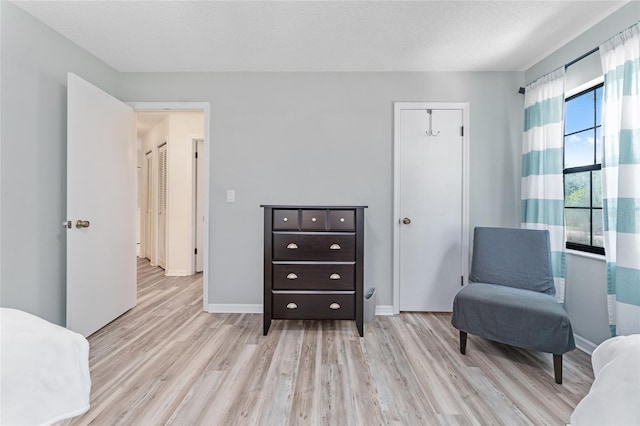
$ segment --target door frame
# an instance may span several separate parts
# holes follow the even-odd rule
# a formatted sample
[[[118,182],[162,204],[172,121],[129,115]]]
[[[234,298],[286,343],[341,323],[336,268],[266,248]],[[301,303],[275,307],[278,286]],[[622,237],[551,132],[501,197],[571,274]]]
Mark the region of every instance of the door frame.
[[[400,111],[405,110],[424,110],[428,109],[441,110],[462,110],[463,120],[462,173],[462,249],[461,268],[465,285],[468,281],[469,261],[469,240],[470,236],[469,229],[469,110],[469,102],[394,102],[394,194],[393,229],[393,314],[399,314],[400,310],[400,216],[400,168]]]
[[[162,111],[166,112],[179,111],[195,111],[204,113],[204,136],[203,134],[205,152],[208,154],[204,156],[203,166],[204,178],[203,192],[204,224],[204,248],[205,252],[203,258],[203,304],[202,308],[206,313],[209,302],[208,297],[209,267],[209,219],[211,208],[209,196],[210,183],[209,185],[210,173],[210,154],[211,150],[210,135],[210,102],[125,102],[137,112],[148,111]]]
[[[194,218],[192,230],[193,240],[193,244],[196,249],[198,248],[198,175],[200,167],[197,160],[207,158],[209,157],[205,155],[201,157],[201,156],[205,151],[204,139],[201,137],[191,137],[192,145],[192,154],[191,156],[193,164],[192,182],[194,190],[193,199],[193,212]],[[204,190],[206,187],[204,184],[204,172],[202,175],[203,191],[201,203],[204,215],[204,204],[203,200],[205,195]],[[193,269],[194,273],[197,273],[197,254],[194,254],[193,263]],[[202,152],[198,152],[198,144],[202,141]],[[202,261],[204,267],[204,253],[203,253]],[[203,238],[203,246],[207,239]],[[204,237],[204,220],[203,222],[203,236]],[[196,159],[195,154],[198,153],[198,158]]]

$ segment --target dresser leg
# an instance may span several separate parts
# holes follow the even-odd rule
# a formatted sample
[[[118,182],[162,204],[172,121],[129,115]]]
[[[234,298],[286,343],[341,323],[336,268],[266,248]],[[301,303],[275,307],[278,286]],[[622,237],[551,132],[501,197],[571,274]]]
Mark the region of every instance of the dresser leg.
[[[263,326],[263,336],[266,336],[270,327],[271,323],[271,319],[266,317],[264,317]]]
[[[363,321],[361,320],[356,320],[356,324],[360,337],[364,337]]]

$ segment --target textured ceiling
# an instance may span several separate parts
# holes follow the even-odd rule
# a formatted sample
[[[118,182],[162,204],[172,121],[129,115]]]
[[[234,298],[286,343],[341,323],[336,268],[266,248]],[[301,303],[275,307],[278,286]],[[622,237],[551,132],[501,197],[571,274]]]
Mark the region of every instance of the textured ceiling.
[[[518,71],[525,70],[623,5],[626,1],[375,1],[291,1],[16,1],[18,6],[121,72],[240,71]]]

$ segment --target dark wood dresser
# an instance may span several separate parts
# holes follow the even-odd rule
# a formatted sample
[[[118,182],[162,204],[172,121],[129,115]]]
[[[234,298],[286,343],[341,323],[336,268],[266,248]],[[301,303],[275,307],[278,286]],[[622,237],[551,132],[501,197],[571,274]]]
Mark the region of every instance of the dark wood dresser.
[[[264,213],[264,335],[267,335],[272,319],[318,319],[355,320],[359,334],[363,337],[363,271],[364,249],[364,206],[303,206],[263,205]]]

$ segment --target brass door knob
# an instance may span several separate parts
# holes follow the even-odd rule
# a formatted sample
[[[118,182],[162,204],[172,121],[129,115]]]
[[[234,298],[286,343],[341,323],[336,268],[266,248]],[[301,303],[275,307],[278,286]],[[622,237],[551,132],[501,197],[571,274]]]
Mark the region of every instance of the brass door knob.
[[[403,217],[402,223],[406,225],[410,224],[411,223],[411,219],[407,217],[405,217],[404,219]]]

